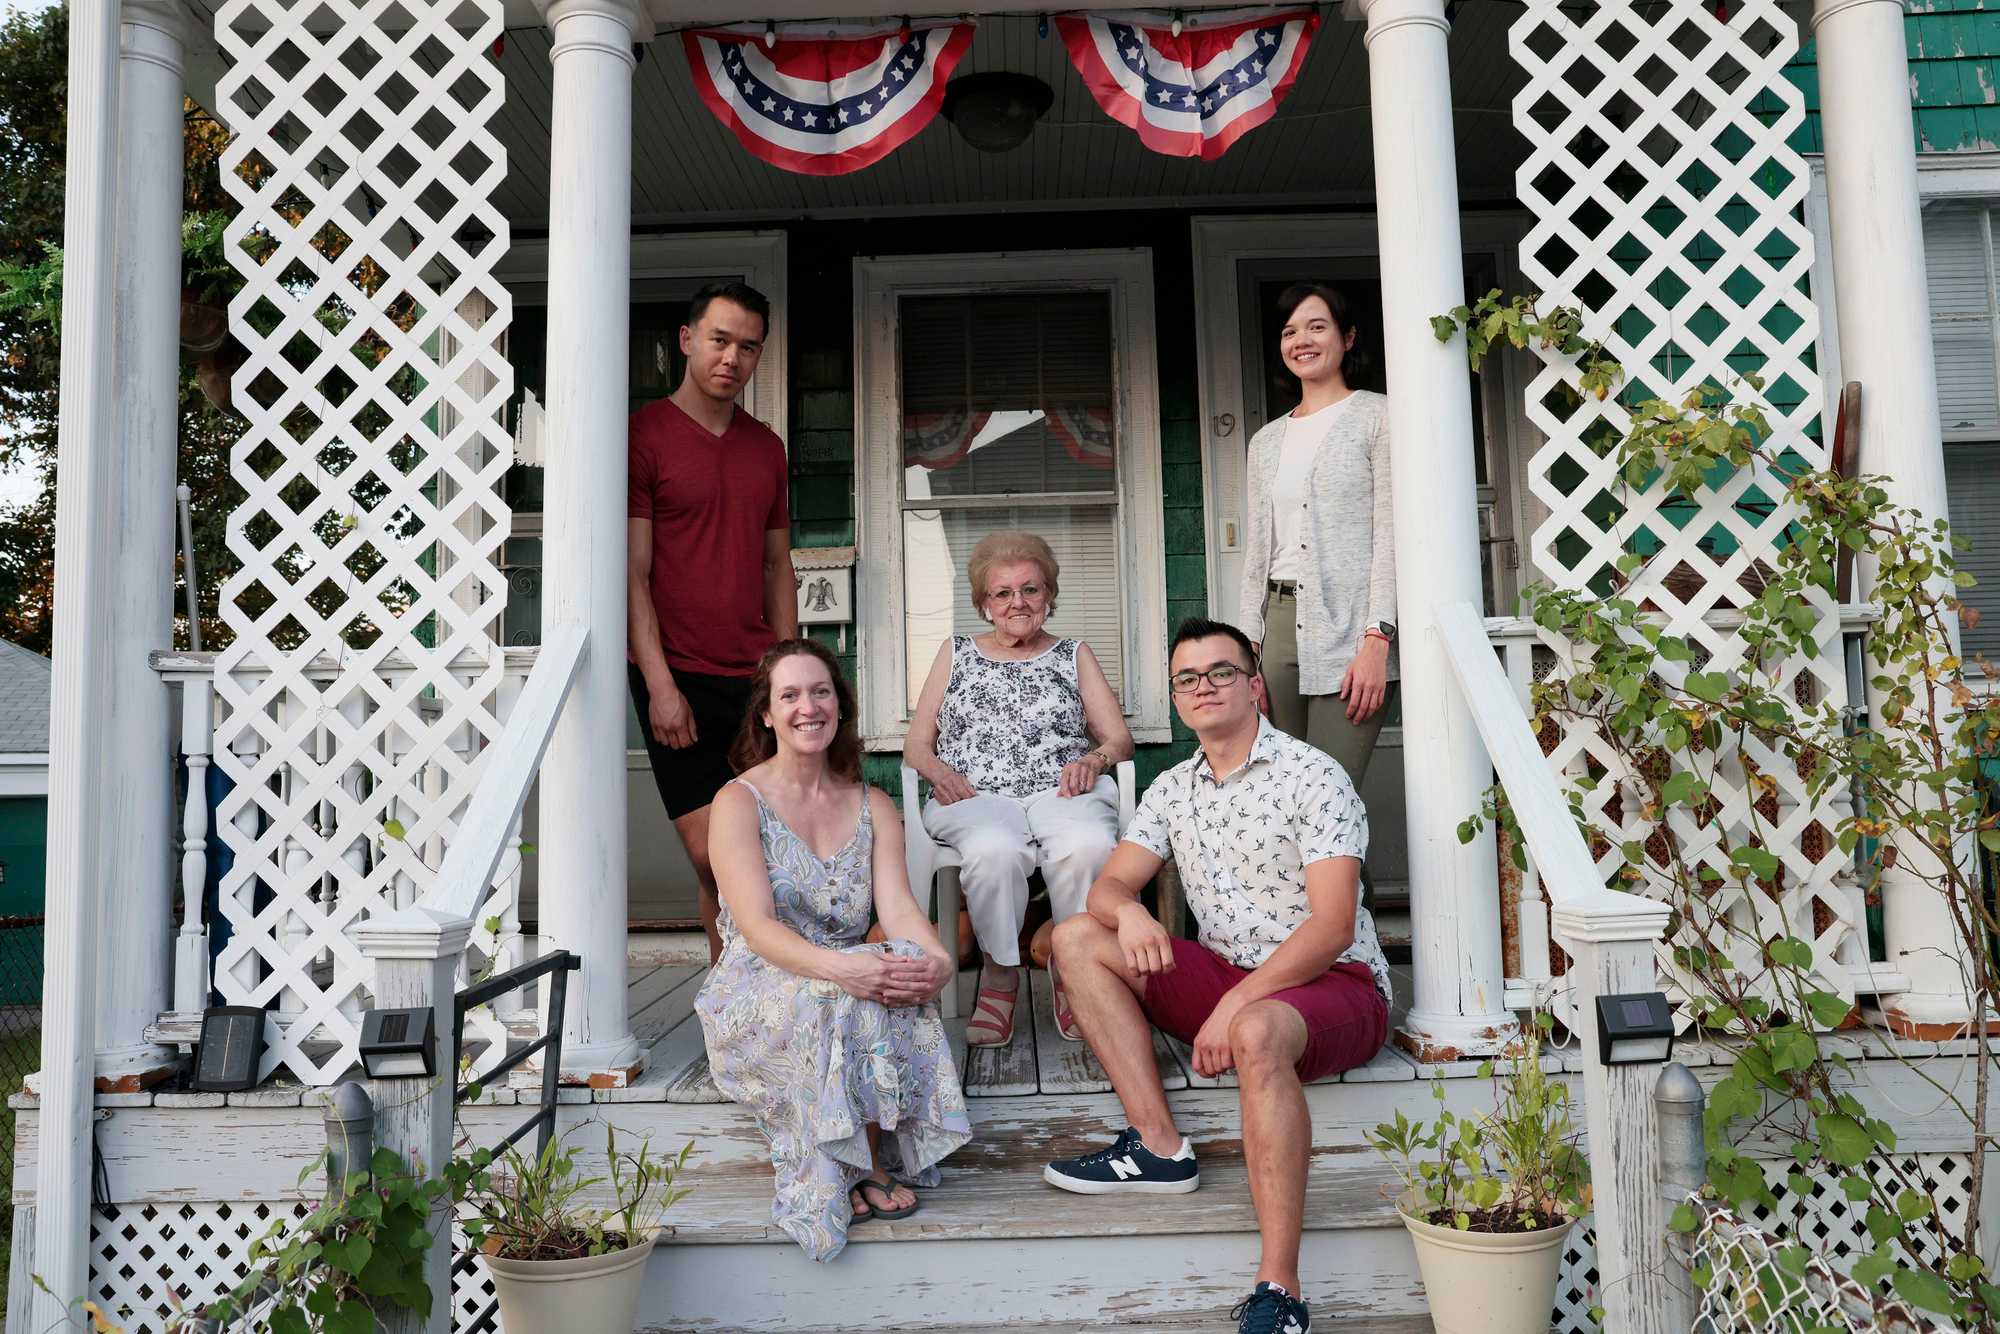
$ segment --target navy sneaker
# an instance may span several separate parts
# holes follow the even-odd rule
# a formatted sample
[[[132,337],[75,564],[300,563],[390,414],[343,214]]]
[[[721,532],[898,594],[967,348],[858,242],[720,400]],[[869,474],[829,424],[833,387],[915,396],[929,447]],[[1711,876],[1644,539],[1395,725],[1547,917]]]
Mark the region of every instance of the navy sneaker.
[[[1178,1151],[1171,1157],[1161,1157],[1146,1148],[1137,1129],[1128,1127],[1105,1149],[1084,1156],[1055,1161],[1044,1168],[1044,1178],[1049,1184],[1075,1193],[1096,1194],[1135,1192],[1171,1194],[1192,1192],[1199,1187],[1199,1170],[1191,1144],[1184,1137]]]
[[[1259,1282],[1250,1296],[1232,1310],[1231,1315],[1239,1320],[1238,1334],[1307,1334],[1311,1326],[1307,1305],[1293,1297],[1283,1287],[1267,1282]]]

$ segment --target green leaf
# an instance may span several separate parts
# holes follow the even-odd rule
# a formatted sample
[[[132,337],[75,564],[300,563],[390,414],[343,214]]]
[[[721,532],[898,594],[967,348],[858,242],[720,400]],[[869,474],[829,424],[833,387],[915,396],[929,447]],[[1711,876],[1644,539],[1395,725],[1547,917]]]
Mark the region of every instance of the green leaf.
[[[1677,804],[1687,801],[1694,794],[1701,781],[1691,771],[1680,771],[1671,775],[1661,787],[1661,800],[1669,804]]]
[[[1895,1269],[1895,1264],[1889,1255],[1877,1252],[1864,1255],[1855,1262],[1851,1270],[1851,1278],[1865,1287],[1871,1288],[1885,1280]]]
[[[1842,1190],[1847,1199],[1854,1202],[1860,1202],[1869,1199],[1873,1192],[1872,1183],[1864,1176],[1855,1175],[1842,1178],[1841,1183]]]
[[[1763,849],[1749,846],[1739,846],[1731,851],[1731,862],[1742,866],[1756,879],[1765,879],[1775,874],[1779,868],[1779,859],[1773,854]]]
[[[1671,1213],[1668,1224],[1671,1231],[1680,1234],[1691,1234],[1697,1229],[1698,1221],[1692,1206],[1684,1202],[1676,1207]]]
[[[1934,1205],[1929,1196],[1913,1189],[1907,1189],[1900,1194],[1897,1200],[1897,1212],[1906,1221],[1914,1221],[1932,1212]]]
[[[1985,829],[1978,832],[1978,843],[1989,852],[2000,853],[2000,829]]]
[[[1821,1029],[1836,1029],[1852,1012],[1852,1004],[1838,995],[1822,991],[1811,991],[1805,996],[1814,1024]]]
[[[1684,687],[1688,693],[1698,699],[1712,703],[1720,701],[1728,691],[1727,677],[1721,673],[1689,672]]]
[[[1875,1138],[1854,1119],[1845,1115],[1831,1114],[1820,1118],[1821,1139],[1829,1158],[1842,1167],[1857,1167],[1872,1154],[1876,1146]]]
[[[397,841],[403,841],[406,836],[406,828],[400,820],[391,817],[383,822],[383,831],[386,836]]]
[[[310,1334],[309,1326],[304,1312],[294,1305],[288,1303],[272,1310],[269,1315],[269,1334]]]
[[[1935,1313],[1949,1315],[1955,1313],[1958,1304],[1949,1283],[1942,1277],[1932,1272],[1900,1268],[1894,1275],[1892,1283],[1897,1295],[1916,1306]]]
[[[374,1334],[376,1327],[374,1312],[362,1301],[349,1301],[342,1304],[336,1313],[327,1319],[324,1326],[325,1334]]]

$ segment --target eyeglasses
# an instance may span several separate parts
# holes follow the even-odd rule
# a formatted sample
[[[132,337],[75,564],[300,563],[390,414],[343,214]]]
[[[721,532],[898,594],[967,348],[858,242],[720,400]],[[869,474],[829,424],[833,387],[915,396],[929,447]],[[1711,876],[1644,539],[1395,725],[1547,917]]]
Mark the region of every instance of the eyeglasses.
[[[1007,603],[1014,599],[1016,589],[1004,587],[987,592],[986,599],[990,602]],[[1031,602],[1043,594],[1043,587],[1035,583],[1028,583],[1021,586],[1018,591],[1022,601]]]
[[[1202,671],[1185,670],[1171,674],[1169,681],[1171,692],[1178,694],[1194,693],[1198,688],[1201,681],[1206,680],[1210,685],[1219,690],[1226,689],[1239,679],[1251,675],[1247,669],[1231,664],[1223,663]]]

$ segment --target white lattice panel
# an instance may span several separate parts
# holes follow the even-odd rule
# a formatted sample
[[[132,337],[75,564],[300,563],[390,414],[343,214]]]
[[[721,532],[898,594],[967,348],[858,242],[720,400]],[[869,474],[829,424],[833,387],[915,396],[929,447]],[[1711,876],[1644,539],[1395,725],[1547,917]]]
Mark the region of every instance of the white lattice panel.
[[[1544,363],[1528,392],[1528,413],[1546,439],[1530,461],[1530,487],[1550,511],[1531,541],[1538,575],[1562,588],[1607,590],[1626,551],[1657,552],[1624,593],[1661,613],[1670,632],[1691,637],[1704,669],[1729,669],[1743,660],[1737,634],[1704,618],[1751,603],[1794,511],[1783,502],[1781,483],[1751,468],[1703,489],[1693,504],[1669,500],[1658,482],[1636,490],[1621,484],[1614,445],[1631,424],[1623,405],[1656,397],[1677,405],[1702,384],[1721,386],[1768,412],[1776,447],[1823,467],[1827,452],[1814,437],[1822,391],[1810,361],[1817,318],[1802,285],[1812,260],[1810,232],[1796,215],[1809,185],[1804,161],[1785,142],[1805,115],[1801,95],[1779,72],[1797,49],[1798,31],[1774,0],[1731,4],[1726,21],[1707,0],[1607,4],[1566,12],[1557,0],[1529,0],[1509,42],[1529,81],[1514,102],[1514,121],[1532,146],[1516,182],[1537,221],[1522,247],[1522,269],[1546,309],[1565,304],[1584,310],[1587,329],[1630,374],[1623,393],[1601,401],[1575,390],[1579,367],[1558,353],[1537,350]],[[1866,962],[1862,902],[1831,839],[1842,797],[1812,801],[1791,762],[1755,740],[1714,758],[1713,804],[1699,815],[1676,807],[1669,828],[1689,862],[1711,864],[1726,877],[1706,909],[1760,940],[1787,933],[1812,943],[1822,985],[1851,996],[1850,966]],[[1655,867],[1666,863],[1666,836],[1642,814],[1631,772],[1591,728],[1571,725],[1553,743],[1550,761],[1573,776],[1599,766],[1611,775],[1585,801],[1604,837],[1593,847],[1608,878],[1622,863],[1621,844],[1641,842]],[[1784,664],[1777,685],[1812,703],[1845,701],[1840,630],[1830,596],[1814,594],[1821,615],[1820,654]],[[1731,879],[1724,842],[1742,844],[1755,828],[1783,867],[1770,881],[1739,886]],[[1738,940],[1732,952],[1746,975],[1765,971],[1757,945]],[[1577,664],[1569,645],[1547,636],[1567,675]],[[1736,377],[1748,371],[1765,377],[1761,391]]]
[[[248,356],[233,378],[234,405],[248,422],[230,462],[246,497],[230,518],[227,541],[243,568],[225,586],[221,611],[236,638],[217,660],[216,762],[236,784],[217,821],[234,858],[220,901],[230,939],[217,961],[216,984],[230,1002],[273,1008],[281,1036],[266,1053],[264,1075],[283,1064],[305,1082],[329,1083],[350,1065],[370,969],[347,932],[358,917],[420,896],[469,794],[483,746],[496,736],[503,662],[497,634],[506,585],[495,559],[510,526],[499,488],[511,454],[502,415],[513,381],[501,345],[511,303],[491,271],[508,246],[507,223],[489,200],[506,167],[491,125],[504,85],[488,51],[502,30],[500,0],[228,0],[217,8],[217,38],[230,66],[218,85],[219,113],[235,135],[223,159],[224,181],[241,207],[227,238],[245,288],[231,304],[230,330]],[[504,888],[477,916],[517,921]],[[406,826],[406,841],[383,836],[389,819]],[[499,1037],[489,1015],[473,1036]]]
[[[1815,1178],[1805,1196],[1794,1193],[1787,1182],[1793,1166],[1788,1160],[1761,1163],[1767,1182],[1778,1202],[1776,1211],[1759,1206],[1745,1213],[1745,1220],[1781,1239],[1801,1241],[1836,1273],[1846,1274],[1856,1258],[1873,1250],[1864,1222],[1865,1206],[1849,1201],[1835,1183]],[[1573,1233],[1565,1248],[1552,1317],[1552,1334],[1600,1334],[1600,1327],[1590,1313],[1600,1302],[1594,1230],[1588,1217]],[[1935,1199],[1945,1226],[1963,1236],[1969,1198],[1969,1164],[1963,1155],[1922,1154],[1870,1161],[1865,1168],[1882,1186],[1893,1182],[1892,1163]]]
[[[280,1221],[296,1222],[310,1211],[306,1204],[281,1203],[127,1204],[94,1210],[92,1217],[89,1291],[93,1299],[131,1330],[163,1330],[174,1313],[218,1299],[235,1287],[247,1271],[249,1246]]]
[[[214,1300],[235,1288],[247,1272],[248,1248],[277,1222],[296,1223],[311,1211],[305,1202],[267,1203],[126,1204],[95,1210],[92,1221],[90,1295],[133,1331],[162,1331],[175,1314]],[[493,1295],[492,1283],[482,1267],[453,1277],[453,1329],[465,1330]],[[454,1243],[463,1248],[463,1233],[454,1227]],[[496,1315],[492,1330],[503,1334]]]

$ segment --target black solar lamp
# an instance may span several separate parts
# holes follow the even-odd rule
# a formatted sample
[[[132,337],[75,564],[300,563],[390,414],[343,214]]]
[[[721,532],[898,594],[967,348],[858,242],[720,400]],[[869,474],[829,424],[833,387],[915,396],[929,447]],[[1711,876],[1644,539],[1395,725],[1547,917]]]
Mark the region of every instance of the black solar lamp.
[[[372,1009],[365,1012],[359,1053],[369,1078],[428,1077],[434,1075],[435,1017],[431,1007],[387,1010]]]
[[[262,1008],[247,1006],[221,1006],[208,1008],[203,1014],[192,1085],[196,1090],[218,1092],[244,1091],[254,1088],[258,1081],[262,1053],[266,1013]]]
[[[1600,1062],[1606,1065],[1650,1063],[1662,1063],[1670,1058],[1674,1034],[1673,1015],[1666,997],[1662,992],[1599,995],[1597,1004]]]

